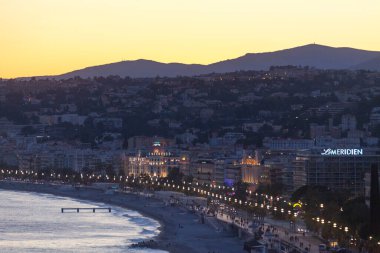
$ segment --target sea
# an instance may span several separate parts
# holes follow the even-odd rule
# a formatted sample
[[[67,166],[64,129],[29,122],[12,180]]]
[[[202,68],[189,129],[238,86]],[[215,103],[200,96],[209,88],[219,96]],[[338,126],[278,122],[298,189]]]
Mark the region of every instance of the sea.
[[[67,212],[61,213],[61,207],[111,207],[108,205],[46,194],[0,190],[0,253],[12,252],[45,253],[45,252],[70,253],[94,252],[109,253],[125,252],[132,253],[166,253],[166,251],[142,248],[129,248],[131,244],[144,240],[149,240],[158,234],[160,224],[151,218],[145,217],[135,211],[112,206],[111,214],[107,211],[93,211]]]

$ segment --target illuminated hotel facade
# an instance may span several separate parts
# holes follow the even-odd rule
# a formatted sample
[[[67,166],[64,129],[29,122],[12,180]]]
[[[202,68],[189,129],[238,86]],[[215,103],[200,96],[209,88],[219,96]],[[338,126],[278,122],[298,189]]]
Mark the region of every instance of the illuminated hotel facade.
[[[315,149],[313,150],[306,150],[298,152],[294,161],[294,189],[297,189],[302,186],[307,185],[321,185],[333,189],[347,191],[356,196],[363,196],[365,193],[365,174],[370,171],[371,164],[375,163],[380,164],[380,149],[349,149],[345,150],[341,149],[336,150],[332,149],[328,150]]]
[[[125,171],[127,175],[149,175],[155,177],[167,177],[170,170],[178,168],[181,172],[186,170],[188,163],[188,157],[184,156],[180,156],[175,152],[169,150],[162,146],[159,141],[155,141],[152,146],[152,147],[144,151],[140,151],[136,154],[132,155],[127,155],[126,160]]]

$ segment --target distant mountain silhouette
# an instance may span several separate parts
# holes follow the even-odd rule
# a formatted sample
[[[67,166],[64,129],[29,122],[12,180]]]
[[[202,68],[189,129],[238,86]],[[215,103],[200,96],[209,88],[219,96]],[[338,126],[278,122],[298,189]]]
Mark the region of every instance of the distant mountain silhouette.
[[[210,73],[214,72],[221,73],[243,70],[267,70],[271,66],[281,66],[285,65],[308,66],[323,69],[368,69],[380,71],[380,52],[355,49],[344,47],[337,48],[314,44],[271,52],[261,53],[250,53],[240,57],[207,65],[195,64],[169,63],[168,64],[147,60],[125,61],[85,68],[61,75],[55,76],[55,78],[68,78],[78,76],[85,78],[90,77],[99,76],[118,75],[122,77],[128,76],[133,77],[148,77],[165,76],[169,77],[182,76],[191,76]]]
[[[167,76],[169,77],[181,75],[186,76],[192,76],[207,73],[205,69],[206,65],[195,64],[167,63],[162,63],[149,60],[140,59],[133,61],[125,61],[90,67],[60,75],[56,77],[65,78],[79,76],[84,78],[97,76],[101,76],[118,75],[123,77],[127,76],[134,77],[146,77]]]
[[[209,65],[214,67],[216,72],[218,71],[225,72],[231,69],[240,70],[265,70],[272,66],[292,65],[301,66],[308,66],[323,69],[347,69],[359,64],[370,60],[380,55],[380,52],[361,50],[350,48],[337,48],[313,44],[267,53],[260,53],[246,54],[246,55],[235,59],[224,61]]]
[[[352,66],[352,69],[371,70],[376,71],[380,71],[380,57],[378,57],[354,66]]]

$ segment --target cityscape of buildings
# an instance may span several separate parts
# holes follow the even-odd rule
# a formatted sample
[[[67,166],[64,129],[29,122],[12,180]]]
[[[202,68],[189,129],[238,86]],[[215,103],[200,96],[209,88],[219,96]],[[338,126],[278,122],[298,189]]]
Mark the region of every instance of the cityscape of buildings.
[[[245,1],[170,1],[142,0],[102,1],[0,0],[1,13],[0,72],[0,239],[0,252],[67,252],[266,253],[380,253],[380,34],[374,29],[380,21],[380,1]]]
[[[2,166],[39,171],[63,171],[88,172],[165,177],[175,169],[196,182],[231,186],[238,182],[246,182],[253,191],[263,186],[277,188],[290,193],[305,185],[320,185],[334,189],[347,191],[354,196],[364,196],[371,164],[380,162],[379,138],[380,134],[380,76],[378,72],[325,70],[302,67],[287,66],[283,67],[273,67],[268,71],[255,71],[214,74],[192,77],[131,79],[113,76],[88,79],[74,78],[60,81],[39,78],[0,80],[0,162]],[[325,153],[326,149],[357,149],[361,152],[343,151]]]

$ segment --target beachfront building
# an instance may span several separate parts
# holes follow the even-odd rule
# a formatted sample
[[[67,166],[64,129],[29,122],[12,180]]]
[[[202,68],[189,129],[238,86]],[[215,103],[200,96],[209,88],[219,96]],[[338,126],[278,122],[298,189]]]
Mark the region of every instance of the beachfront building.
[[[148,157],[143,156],[139,153],[135,155],[124,155],[123,161],[124,163],[124,171],[126,175],[139,175],[147,173],[149,165],[149,159],[146,158]]]
[[[240,161],[236,160],[231,160],[227,162],[227,163],[224,170],[224,184],[229,185],[227,186],[232,186],[236,183],[240,181],[241,181],[242,176],[241,173],[241,165]]]
[[[161,142],[157,140],[154,140],[150,147],[144,150],[140,150],[134,154],[126,154],[124,159],[125,163],[125,168],[124,170],[126,175],[149,175],[155,177],[166,177],[172,169],[178,169],[181,171],[188,171],[188,157],[185,155],[179,156],[177,151],[169,148],[161,144]]]
[[[226,159],[224,158],[217,158],[219,159],[215,159],[215,166],[214,177],[213,177],[216,184],[222,185],[224,184],[225,174],[225,169]]]
[[[215,165],[216,161],[214,159],[210,158],[200,158],[192,162],[192,169],[193,173],[192,174],[194,178],[195,181],[202,184],[209,184],[214,182],[215,180]]]
[[[294,161],[294,190],[305,185],[319,185],[328,187],[332,189],[348,191],[353,195],[360,196],[364,196],[365,192],[365,174],[370,171],[371,164],[375,163],[380,164],[380,149],[358,149],[328,149],[320,150],[318,149],[299,151]]]
[[[62,169],[72,170],[76,172],[89,171],[95,171],[99,172],[103,171],[107,168],[112,168],[117,173],[123,169],[122,158],[122,152],[117,150],[97,150],[86,148],[87,149],[76,148],[70,145],[65,145],[61,143],[60,145],[35,145],[28,149],[19,151],[17,153],[17,160],[18,168],[22,170],[31,170],[40,171]]]
[[[172,152],[162,149],[157,146],[153,146],[153,150],[152,151],[147,153],[147,158],[149,161],[149,165],[148,174],[155,177],[157,176],[160,177],[166,177],[170,171],[171,169],[178,168],[179,170],[179,166],[180,158],[178,157]]]
[[[249,156],[242,158],[241,167],[242,181],[253,185],[258,185],[260,181],[260,178],[263,173],[263,168],[262,168],[257,160],[250,156]]]

